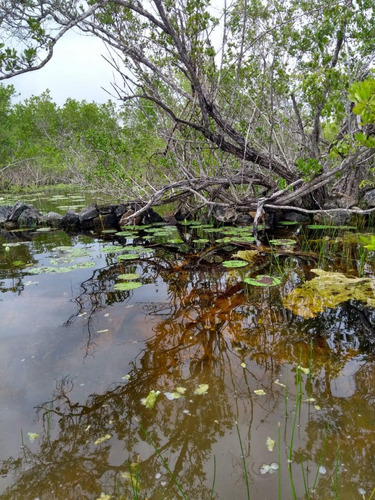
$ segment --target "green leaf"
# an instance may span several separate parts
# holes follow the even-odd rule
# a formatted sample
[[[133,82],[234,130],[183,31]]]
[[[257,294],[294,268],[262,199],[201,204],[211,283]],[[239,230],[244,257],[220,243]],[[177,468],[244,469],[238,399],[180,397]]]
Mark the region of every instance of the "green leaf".
[[[134,280],[139,278],[141,276],[137,273],[128,273],[126,274],[120,274],[118,277],[118,279],[125,280]]]
[[[248,262],[246,262],[242,260],[232,260],[230,261],[226,261],[222,262],[222,265],[227,268],[238,268],[243,267],[248,265]]]
[[[142,283],[133,281],[128,281],[130,282],[119,283],[114,285],[114,290],[123,291],[127,291],[138,288],[142,286]]]
[[[154,408],[157,399],[160,393],[160,391],[151,390],[147,396],[146,398],[141,399],[141,403],[147,408],[150,409]]]
[[[194,394],[199,395],[203,395],[207,394],[209,386],[208,384],[199,384],[199,386],[195,389]]]
[[[244,279],[244,282],[251,285],[256,286],[265,287],[276,286],[280,284],[281,283],[281,279],[277,277],[273,277],[268,275],[259,275],[255,278],[252,278],[248,277]]]

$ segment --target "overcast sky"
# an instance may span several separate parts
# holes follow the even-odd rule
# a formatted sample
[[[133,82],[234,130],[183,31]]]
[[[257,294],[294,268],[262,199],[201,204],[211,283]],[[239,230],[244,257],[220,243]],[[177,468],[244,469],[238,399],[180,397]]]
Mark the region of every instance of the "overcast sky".
[[[104,44],[98,39],[91,36],[87,36],[71,31],[66,34],[56,45],[53,58],[40,70],[21,75],[3,82],[4,84],[11,83],[21,95],[18,100],[23,100],[33,95],[38,95],[47,89],[51,91],[52,98],[58,105],[62,105],[68,97],[80,100],[104,102],[111,98],[101,87],[111,90],[110,82],[114,80],[113,71],[109,64],[100,56],[106,52]]]

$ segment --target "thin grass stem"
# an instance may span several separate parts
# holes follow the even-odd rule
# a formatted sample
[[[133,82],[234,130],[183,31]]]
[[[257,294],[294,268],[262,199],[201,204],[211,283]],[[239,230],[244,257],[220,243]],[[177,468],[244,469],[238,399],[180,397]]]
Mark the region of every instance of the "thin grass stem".
[[[374,488],[368,500],[370,500],[374,497],[375,493],[375,488]]]
[[[319,461],[317,465],[317,470],[314,481],[312,489],[315,490],[316,485],[319,473],[319,471],[322,461],[326,445],[328,437],[329,424],[328,426],[327,424],[326,430],[325,437],[323,442],[322,449],[320,454]]]
[[[188,500],[182,488],[169,466],[167,462],[162,455],[154,442],[151,437],[148,433],[138,421],[138,425],[146,437],[149,443],[154,449],[156,453],[160,459],[163,465],[168,472],[171,478],[176,485],[184,500]]]
[[[306,500],[309,500],[309,496],[308,487],[307,483],[306,476],[303,465],[303,463],[301,463],[301,467],[303,480],[305,493]]]
[[[338,491],[338,473],[340,454],[340,448],[338,447],[336,458],[335,468],[334,485],[334,498],[335,500],[339,500]]]
[[[242,457],[244,471],[245,477],[246,486],[247,492],[247,499],[250,500],[250,493],[249,482],[248,477],[246,464],[244,452],[243,448],[242,441],[237,421],[235,421],[236,427],[240,445]]]
[[[277,436],[278,442],[278,500],[281,500],[281,449],[280,442],[281,444],[280,431],[280,422],[278,422],[278,432]]]
[[[216,457],[215,455],[213,456],[214,460],[214,473],[212,486],[210,496],[211,500],[213,497],[214,489],[216,478]]]

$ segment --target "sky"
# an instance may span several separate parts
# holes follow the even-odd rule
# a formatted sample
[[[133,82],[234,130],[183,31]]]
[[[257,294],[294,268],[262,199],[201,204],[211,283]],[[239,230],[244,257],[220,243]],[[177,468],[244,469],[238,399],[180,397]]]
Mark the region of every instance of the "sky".
[[[62,105],[69,97],[79,100],[94,101],[100,103],[108,101],[111,97],[104,91],[103,87],[111,92],[111,83],[115,78],[113,70],[100,54],[106,54],[106,49],[102,41],[94,37],[81,34],[70,30],[57,44],[52,58],[43,69],[17,76],[2,83],[7,84],[12,84],[20,95],[15,101],[23,100],[33,95],[38,95],[47,89],[50,90],[52,98],[58,105]]]

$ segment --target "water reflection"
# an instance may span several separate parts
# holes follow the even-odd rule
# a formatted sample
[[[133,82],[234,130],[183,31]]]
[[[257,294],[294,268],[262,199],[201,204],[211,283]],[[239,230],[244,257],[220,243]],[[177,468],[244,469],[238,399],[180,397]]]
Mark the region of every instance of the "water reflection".
[[[64,303],[64,320],[60,323],[52,322],[54,331],[42,364],[50,378],[61,373],[52,395],[38,401],[38,415],[42,426],[37,444],[26,441],[18,457],[2,459],[2,475],[12,479],[1,498],[99,498],[102,492],[117,498],[133,498],[129,471],[139,470],[140,498],[179,499],[179,491],[159,458],[162,454],[188,499],[247,498],[240,444],[235,425],[238,421],[250,482],[253,498],[277,498],[277,474],[260,475],[262,465],[278,461],[276,445],[272,452],[266,449],[267,436],[277,441],[277,426],[280,421],[282,498],[300,498],[305,496],[305,482],[310,488],[316,481],[316,492],[309,498],[328,498],[333,490],[332,479],[337,475],[337,487],[340,498],[357,498],[359,486],[370,492],[373,488],[375,444],[373,312],[356,303],[347,303],[307,320],[293,315],[282,306],[282,296],[289,292],[291,280],[298,281],[300,270],[290,266],[291,279],[279,288],[244,288],[241,271],[223,272],[222,267],[202,258],[197,266],[197,259],[155,248],[154,254],[134,262],[118,263],[115,257],[103,257],[95,271],[86,270],[85,279],[70,284],[69,303]],[[125,272],[138,272],[144,287],[124,293],[113,289],[118,275]],[[153,389],[161,392],[153,409],[144,408],[141,401]],[[179,386],[186,388],[185,397],[170,401],[164,395]],[[293,487],[288,469],[288,460],[293,432],[292,460]],[[210,387],[205,395],[194,394],[200,383]],[[55,275],[56,286],[68,288],[62,276]],[[46,249],[40,241],[34,250],[40,257]],[[327,474],[316,474],[319,465],[324,465]],[[301,389],[304,394],[296,408],[296,397]],[[266,395],[256,395],[254,390],[263,390]]]

